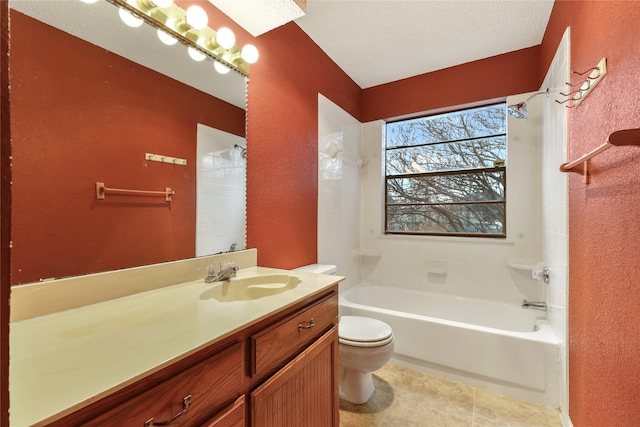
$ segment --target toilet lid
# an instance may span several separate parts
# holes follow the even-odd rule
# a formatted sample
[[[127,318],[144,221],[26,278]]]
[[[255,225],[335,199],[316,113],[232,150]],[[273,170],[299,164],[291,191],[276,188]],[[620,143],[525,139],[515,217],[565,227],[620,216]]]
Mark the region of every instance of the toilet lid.
[[[341,316],[339,324],[339,329],[338,334],[340,343],[355,346],[379,346],[387,344],[393,341],[392,329],[389,325],[376,319],[358,316]]]

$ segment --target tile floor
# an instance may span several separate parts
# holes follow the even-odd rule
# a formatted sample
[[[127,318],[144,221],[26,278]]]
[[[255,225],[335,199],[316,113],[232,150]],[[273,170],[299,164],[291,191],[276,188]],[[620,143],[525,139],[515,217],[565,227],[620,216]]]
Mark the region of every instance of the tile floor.
[[[361,406],[340,400],[340,427],[497,427],[562,427],[558,411],[449,380],[439,378],[390,363],[374,373],[375,393],[369,401]]]

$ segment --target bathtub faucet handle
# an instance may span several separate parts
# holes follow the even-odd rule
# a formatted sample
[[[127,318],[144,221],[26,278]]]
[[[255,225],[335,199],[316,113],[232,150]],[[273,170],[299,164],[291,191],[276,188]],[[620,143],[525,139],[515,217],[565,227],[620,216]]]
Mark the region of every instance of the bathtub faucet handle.
[[[550,281],[550,271],[549,267],[543,266],[545,267],[534,269],[532,271],[532,277],[537,280],[543,280],[544,283],[548,284]]]

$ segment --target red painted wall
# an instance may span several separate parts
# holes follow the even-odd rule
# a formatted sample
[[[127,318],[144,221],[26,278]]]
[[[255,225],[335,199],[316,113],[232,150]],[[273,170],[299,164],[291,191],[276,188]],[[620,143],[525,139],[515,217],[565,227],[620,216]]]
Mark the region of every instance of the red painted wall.
[[[370,88],[364,90],[362,97],[362,122],[380,119],[386,119],[404,115],[505,97],[509,95],[534,91],[539,88],[538,71],[539,46],[484,59]]]
[[[580,176],[571,173],[569,195],[569,330],[569,415],[575,427],[602,426],[631,427],[640,425],[640,311],[638,307],[640,290],[640,147],[622,147],[608,150],[591,161],[591,181],[589,185],[582,183]],[[566,26],[571,26],[571,70],[583,71],[595,66],[603,56],[607,58],[607,75],[580,106],[570,111],[570,158],[574,159],[600,145],[615,130],[640,127],[640,94],[638,90],[638,77],[640,70],[640,1],[571,1],[557,0],[541,47],[540,75],[546,71]]]
[[[196,124],[201,123],[239,135],[244,135],[244,111],[240,109],[25,16],[11,11],[11,84],[13,155],[12,283],[25,283],[45,277],[60,277],[186,258],[195,256],[195,222]],[[107,196],[107,200],[95,200],[95,181],[100,181],[111,187],[156,190],[172,187],[176,193],[171,204],[162,198]],[[162,154],[187,159],[187,167],[144,161],[145,152]]]
[[[247,191],[248,246],[258,248],[258,265],[283,268],[291,268],[317,262],[317,208],[318,92],[323,94],[355,117],[359,115],[361,89],[316,46],[297,25],[291,23],[259,36],[255,41],[261,55],[259,61],[252,66],[248,90],[248,124]]]

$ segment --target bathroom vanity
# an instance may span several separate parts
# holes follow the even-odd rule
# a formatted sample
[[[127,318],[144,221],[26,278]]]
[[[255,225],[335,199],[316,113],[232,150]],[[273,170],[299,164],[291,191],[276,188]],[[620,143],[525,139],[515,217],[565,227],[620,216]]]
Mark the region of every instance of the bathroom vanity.
[[[171,426],[267,426],[273,425],[338,426],[338,343],[337,332],[338,310],[338,283],[342,277],[255,267],[255,252],[247,251],[249,260],[241,262],[237,278],[227,282],[204,283],[204,277],[59,311],[12,321],[10,338],[11,426],[31,425]],[[241,286],[243,281],[260,286],[262,294],[243,294],[234,300],[222,300],[212,289],[220,286],[224,295],[234,286]],[[192,264],[186,270],[206,271],[206,264],[218,262],[218,257],[176,262]],[[39,292],[53,292],[35,288],[19,290],[13,302],[20,305]],[[284,291],[272,291],[288,278],[295,278]],[[160,273],[145,269],[143,276],[149,278]],[[74,292],[76,282],[59,292]]]

